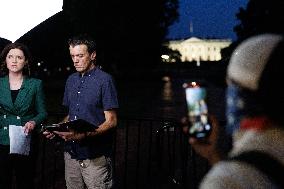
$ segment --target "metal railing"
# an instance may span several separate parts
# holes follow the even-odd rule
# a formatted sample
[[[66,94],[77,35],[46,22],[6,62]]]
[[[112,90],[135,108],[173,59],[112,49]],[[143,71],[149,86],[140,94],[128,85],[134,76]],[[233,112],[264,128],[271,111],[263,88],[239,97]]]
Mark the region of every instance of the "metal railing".
[[[199,181],[208,170],[208,165],[206,161],[196,155],[188,144],[187,139],[183,133],[179,123],[174,120],[168,119],[158,119],[136,118],[120,117],[118,125],[114,135],[113,156],[115,183],[117,189],[154,188],[164,189],[173,188],[197,188]],[[59,141],[48,141],[42,136],[38,136],[37,141],[36,159],[37,165],[35,183],[37,189],[61,189],[65,188],[64,177],[63,143]],[[60,114],[50,114],[48,122],[57,122],[62,118]]]

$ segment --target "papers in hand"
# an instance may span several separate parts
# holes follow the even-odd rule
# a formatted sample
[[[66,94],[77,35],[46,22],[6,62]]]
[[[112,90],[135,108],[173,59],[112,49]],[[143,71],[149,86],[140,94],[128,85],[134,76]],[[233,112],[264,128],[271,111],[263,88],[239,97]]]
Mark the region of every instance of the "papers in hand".
[[[83,133],[83,132],[94,131],[97,127],[94,125],[82,119],[76,119],[78,120],[74,120],[58,124],[48,125],[42,127],[43,132],[45,130],[52,132],[53,131],[68,132],[72,130],[76,132]]]
[[[31,134],[28,134],[24,133],[24,129],[22,126],[10,125],[9,124],[9,129],[10,147],[10,153],[13,154],[29,155],[30,149]]]

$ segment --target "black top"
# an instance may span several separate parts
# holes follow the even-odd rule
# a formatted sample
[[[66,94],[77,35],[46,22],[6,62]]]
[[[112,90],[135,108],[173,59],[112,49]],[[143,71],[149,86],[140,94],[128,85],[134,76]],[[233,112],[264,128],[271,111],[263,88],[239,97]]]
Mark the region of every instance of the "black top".
[[[13,102],[14,103],[16,99],[19,92],[19,88],[18,90],[11,90],[12,103]]]

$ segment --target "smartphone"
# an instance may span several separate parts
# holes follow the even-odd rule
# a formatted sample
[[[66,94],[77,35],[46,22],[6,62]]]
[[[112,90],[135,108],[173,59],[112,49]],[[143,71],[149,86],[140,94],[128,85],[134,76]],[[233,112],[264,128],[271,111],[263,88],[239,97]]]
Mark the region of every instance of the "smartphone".
[[[194,137],[199,139],[208,137],[211,131],[211,125],[208,116],[208,108],[206,99],[207,95],[207,91],[205,86],[199,82],[193,81],[194,82],[184,83],[183,86],[185,89],[186,100],[188,113],[188,118],[190,122],[190,127],[188,133],[190,137]]]

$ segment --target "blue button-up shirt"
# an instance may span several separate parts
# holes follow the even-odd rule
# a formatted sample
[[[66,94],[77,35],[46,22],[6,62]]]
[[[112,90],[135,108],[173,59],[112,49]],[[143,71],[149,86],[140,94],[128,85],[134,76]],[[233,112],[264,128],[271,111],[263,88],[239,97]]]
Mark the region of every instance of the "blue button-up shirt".
[[[69,111],[69,120],[83,119],[91,123],[96,126],[98,126],[104,122],[105,118],[104,111],[118,108],[117,94],[114,83],[112,77],[108,74],[97,68],[95,68],[86,73],[82,76],[78,72],[73,74],[69,76],[66,83],[63,102],[63,105],[67,107]],[[97,153],[95,149],[97,145],[105,145],[103,144],[96,144],[96,146],[92,145],[90,140],[88,144],[82,145],[82,143],[67,143],[67,149],[70,153],[71,146],[74,158],[79,159],[85,159],[93,157]],[[103,149],[107,151],[111,149],[109,149]],[[110,141],[103,141],[106,142],[112,142]]]

